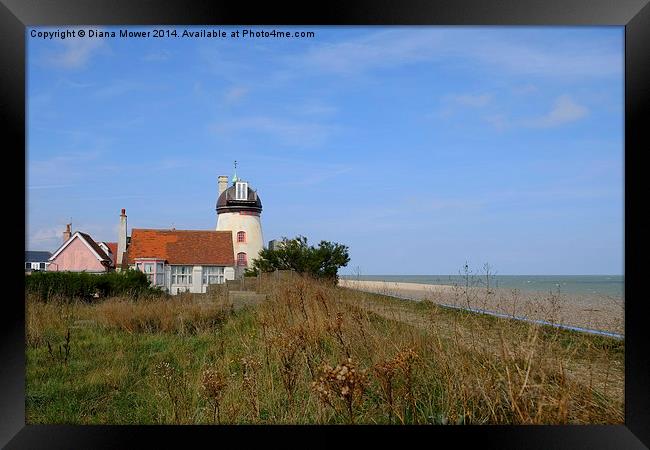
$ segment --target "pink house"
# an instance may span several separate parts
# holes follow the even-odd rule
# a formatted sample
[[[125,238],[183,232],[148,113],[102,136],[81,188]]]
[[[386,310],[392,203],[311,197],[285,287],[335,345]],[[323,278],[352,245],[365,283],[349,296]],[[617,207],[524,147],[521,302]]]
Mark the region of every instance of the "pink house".
[[[78,231],[71,235],[70,225],[68,225],[64,237],[65,241],[61,247],[55,252],[49,260],[48,271],[64,271],[102,273],[114,269],[114,253],[115,243],[96,242],[87,234]]]

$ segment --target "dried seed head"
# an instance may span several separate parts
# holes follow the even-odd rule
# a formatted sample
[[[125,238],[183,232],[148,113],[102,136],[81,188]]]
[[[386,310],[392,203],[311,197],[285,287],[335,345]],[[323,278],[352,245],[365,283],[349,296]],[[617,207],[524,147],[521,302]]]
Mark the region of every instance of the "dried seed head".
[[[227,385],[227,380],[226,376],[222,373],[214,369],[207,369],[203,371],[202,380],[202,385],[205,392],[208,397],[215,399],[219,399],[224,389]]]
[[[315,391],[319,394],[319,398],[324,402],[330,405],[333,398],[332,394],[334,391],[341,400],[351,401],[360,399],[363,394],[366,379],[365,370],[356,370],[353,365],[352,359],[348,358],[347,362],[338,365],[334,368],[328,365],[322,366],[320,376],[317,381],[312,384]]]
[[[175,370],[169,362],[164,361],[164,362],[159,363],[155,366],[154,370],[154,374],[164,380],[169,381],[173,379],[175,374]]]

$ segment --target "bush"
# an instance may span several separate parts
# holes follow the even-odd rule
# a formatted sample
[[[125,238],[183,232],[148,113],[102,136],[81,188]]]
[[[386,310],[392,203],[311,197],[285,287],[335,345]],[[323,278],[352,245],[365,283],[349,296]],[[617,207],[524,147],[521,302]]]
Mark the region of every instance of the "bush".
[[[163,294],[160,288],[150,286],[148,278],[144,273],[134,270],[129,270],[121,272],[111,272],[103,274],[94,274],[83,272],[35,272],[30,275],[25,276],[25,292],[36,294],[41,300],[46,301],[53,297],[59,297],[67,299],[79,299],[87,301],[99,297],[126,295],[135,298],[145,295],[156,296]]]
[[[276,270],[294,270],[299,273],[306,273],[316,278],[325,279],[336,282],[338,278],[338,269],[347,265],[350,260],[347,246],[327,241],[321,241],[317,247],[307,245],[307,237],[299,236],[293,239],[283,238],[278,249],[261,249],[259,257],[253,260],[252,268],[246,270],[245,276],[255,275],[260,272],[272,272]]]

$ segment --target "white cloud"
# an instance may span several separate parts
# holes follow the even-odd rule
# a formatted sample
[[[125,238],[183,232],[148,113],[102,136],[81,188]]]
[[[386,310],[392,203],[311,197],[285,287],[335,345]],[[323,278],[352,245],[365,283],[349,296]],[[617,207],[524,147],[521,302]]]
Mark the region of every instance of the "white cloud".
[[[471,211],[479,209],[483,206],[484,202],[476,199],[460,198],[424,198],[408,197],[403,203],[404,210],[400,212],[405,213],[409,210],[422,213],[433,212],[438,212],[442,210],[450,211]]]
[[[576,121],[586,116],[589,112],[587,107],[577,104],[569,95],[562,95],[555,100],[553,108],[546,114],[537,118],[525,121],[524,124],[530,127],[537,128],[547,128],[557,126]]]
[[[427,31],[423,32],[411,31],[396,31],[390,30],[371,34],[354,40],[332,44],[325,44],[314,47],[304,55],[300,55],[298,59],[305,64],[315,66],[325,70],[342,74],[356,73],[373,68],[387,67],[430,59],[435,49],[439,48],[442,35],[439,31]]]
[[[103,152],[97,149],[89,149],[86,151],[68,152],[45,159],[27,160],[27,179],[32,180],[32,186],[46,186],[50,187],[57,186],[63,186],[78,183],[93,177],[92,172],[88,169],[99,159]]]
[[[522,39],[516,42],[517,34],[494,33],[489,30],[477,29],[466,31],[443,28],[401,29],[377,32],[358,38],[338,43],[315,46],[304,54],[292,58],[293,63],[313,67],[323,71],[346,75],[355,74],[374,69],[399,66],[412,63],[443,61],[447,64],[479,63],[483,66],[493,66],[508,73],[549,77],[592,77],[620,75],[623,69],[623,51],[611,45],[611,40],[600,42],[583,40],[572,45],[567,44],[559,47],[544,47],[528,35],[522,34]]]
[[[70,187],[75,186],[72,184],[53,184],[49,185],[32,185],[28,186],[28,189],[33,190],[43,190],[56,189]]]
[[[234,86],[226,91],[224,98],[226,102],[231,103],[235,103],[242,99],[249,92],[248,88],[241,86]]]
[[[553,106],[549,112],[541,116],[528,119],[514,120],[503,114],[496,114],[485,116],[484,120],[491,125],[498,131],[503,131],[514,127],[537,128],[550,128],[577,121],[588,115],[589,109],[573,100],[569,95],[562,95],[555,99]]]
[[[493,191],[484,197],[484,203],[492,205],[517,202],[534,206],[540,201],[547,201],[554,198],[560,198],[565,201],[569,200],[606,199],[620,194],[620,190],[616,188],[606,187],[588,187],[567,185],[565,184],[543,186],[536,189],[525,189]]]
[[[125,79],[116,79],[99,86],[89,94],[93,99],[106,100],[130,94],[131,95],[141,93],[151,94],[153,92],[167,91],[170,87],[163,83],[145,83],[138,81],[133,81]]]
[[[143,168],[149,167],[150,170],[174,170],[182,168],[191,167],[191,163],[186,159],[164,158],[159,161],[153,164],[146,165]]]
[[[287,106],[290,111],[295,114],[302,116],[308,115],[321,116],[330,116],[338,112],[338,108],[334,106],[315,101],[307,101],[301,104],[292,104]]]
[[[208,46],[199,48],[199,56],[203,63],[203,68],[208,70],[211,74],[235,84],[240,83],[242,79],[249,79],[251,74],[257,76],[258,70],[258,66],[251,61],[243,61],[229,55],[221,49],[221,46]]]
[[[161,50],[159,51],[153,52],[148,54],[143,57],[143,60],[149,62],[160,62],[169,60],[171,56],[171,52],[167,50]]]
[[[621,75],[623,70],[623,52],[622,47],[618,52],[607,49],[595,42],[589,45],[585,44],[576,44],[553,48],[540,48],[525,42],[516,42],[498,38],[486,40],[481,44],[468,51],[467,55],[489,65],[496,65],[512,73],[548,77],[585,77]]]
[[[524,84],[526,85],[516,86],[512,88],[512,92],[517,95],[525,95],[534,93],[539,91],[539,89],[536,85],[530,84]]]
[[[443,106],[437,113],[429,116],[433,116],[443,118],[449,118],[459,111],[467,108],[474,109],[483,108],[489,105],[492,101],[494,96],[488,93],[478,94],[472,94],[466,93],[464,94],[459,94],[447,95],[443,97],[442,102]]]
[[[451,101],[461,106],[476,107],[483,107],[490,103],[493,97],[491,94],[481,94],[477,95],[467,94],[463,94],[461,95],[455,95],[450,97]]]
[[[339,167],[335,168],[315,169],[312,168],[308,170],[298,170],[294,172],[304,175],[306,175],[301,178],[292,177],[290,180],[278,183],[271,183],[266,186],[310,186],[320,184],[331,179],[350,172],[353,169],[350,167]]]
[[[201,97],[205,95],[205,90],[201,81],[194,81],[192,85],[192,90],[194,94]]]
[[[65,225],[60,225],[58,226],[49,227],[45,228],[41,228],[37,230],[29,236],[28,242],[33,243],[37,246],[42,243],[47,243],[51,244],[54,240],[62,240],[62,234],[65,228]]]
[[[334,130],[333,126],[321,124],[322,123],[298,121],[287,119],[263,116],[253,116],[223,121],[212,125],[211,130],[219,134],[243,133],[260,133],[269,135],[274,137],[286,144],[307,146],[318,145],[325,141]]]
[[[60,50],[50,54],[46,58],[46,62],[53,66],[65,69],[75,69],[84,67],[93,56],[100,50],[106,46],[106,40],[103,38],[66,38],[68,39],[56,40]]]
[[[510,123],[508,119],[505,115],[501,114],[490,115],[483,118],[498,131],[503,131],[509,127]]]
[[[93,97],[99,99],[106,99],[111,98],[129,93],[138,90],[142,89],[142,86],[138,83],[127,81],[118,80],[109,84],[107,84],[102,87],[98,89],[93,93]]]
[[[67,79],[65,79],[61,81],[66,87],[78,89],[83,89],[87,88],[92,87],[96,84],[92,83],[84,83],[71,80]]]

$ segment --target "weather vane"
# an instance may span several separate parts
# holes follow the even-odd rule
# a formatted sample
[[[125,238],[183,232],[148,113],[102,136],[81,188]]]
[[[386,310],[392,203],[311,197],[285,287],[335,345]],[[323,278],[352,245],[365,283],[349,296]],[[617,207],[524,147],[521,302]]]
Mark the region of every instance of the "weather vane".
[[[236,172],[237,165],[237,161],[235,159],[234,164],[234,171],[233,180],[233,184],[237,182],[238,180],[238,178]]]

